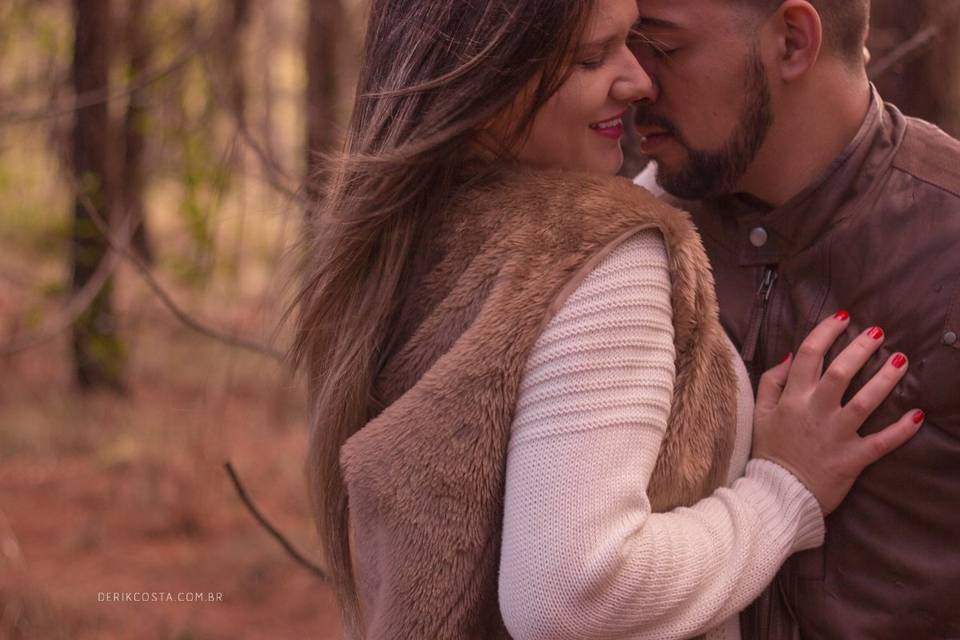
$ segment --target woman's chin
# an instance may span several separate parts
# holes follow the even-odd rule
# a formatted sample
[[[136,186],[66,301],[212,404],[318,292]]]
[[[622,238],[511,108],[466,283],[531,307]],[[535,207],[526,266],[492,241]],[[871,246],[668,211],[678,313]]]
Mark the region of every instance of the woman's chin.
[[[598,160],[596,169],[592,170],[593,173],[600,173],[608,175],[614,175],[618,174],[624,163],[624,155],[621,147],[618,145],[615,153],[610,153],[601,161]]]
[[[587,155],[578,159],[577,163],[572,163],[569,168],[578,171],[588,173],[606,175],[616,175],[620,170],[624,162],[624,155],[619,145],[613,150],[605,150],[604,152]]]
[[[607,150],[597,153],[587,153],[575,158],[543,160],[538,161],[528,158],[519,158],[521,163],[535,168],[551,170],[557,170],[608,175],[616,175],[622,167],[624,162],[624,155],[619,145],[613,150]]]

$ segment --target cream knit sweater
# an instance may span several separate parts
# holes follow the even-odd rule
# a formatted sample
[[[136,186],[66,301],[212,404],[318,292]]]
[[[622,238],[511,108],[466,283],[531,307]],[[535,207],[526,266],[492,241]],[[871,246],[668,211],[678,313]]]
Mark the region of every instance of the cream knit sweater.
[[[509,446],[500,577],[500,607],[509,632],[519,640],[530,638],[690,638],[707,632],[710,639],[738,640],[737,613],[758,596],[790,554],[822,544],[825,524],[815,497],[791,474],[771,461],[748,460],[752,427],[753,397],[745,369],[731,346],[740,382],[737,435],[728,484],[692,507],[652,514],[646,492],[670,414],[675,370],[669,272],[663,239],[657,231],[642,232],[617,248],[588,275],[549,324],[535,346],[523,378]]]

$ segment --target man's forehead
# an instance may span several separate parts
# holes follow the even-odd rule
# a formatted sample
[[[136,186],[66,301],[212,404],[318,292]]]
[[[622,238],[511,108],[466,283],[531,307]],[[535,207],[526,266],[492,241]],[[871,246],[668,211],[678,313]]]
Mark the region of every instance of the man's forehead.
[[[716,0],[637,0],[637,5],[641,21],[649,28],[674,29],[687,29],[693,27],[721,8],[724,3]]]

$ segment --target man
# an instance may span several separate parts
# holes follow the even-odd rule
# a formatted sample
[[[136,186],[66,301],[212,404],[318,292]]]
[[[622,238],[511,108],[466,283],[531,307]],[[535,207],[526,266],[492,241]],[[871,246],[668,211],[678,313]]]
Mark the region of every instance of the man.
[[[863,473],[843,505],[828,518],[825,546],[791,558],[767,593],[742,617],[744,638],[932,639],[960,637],[960,279],[960,144],[928,123],[906,117],[881,101],[866,78],[863,48],[868,25],[869,0],[639,0],[641,31],[650,41],[640,48],[641,61],[658,86],[652,98],[637,107],[636,123],[642,151],[656,161],[656,170],[642,173],[637,183],[661,187],[675,203],[693,213],[714,266],[722,319],[755,378],[796,348],[820,318],[841,309],[853,315],[850,337],[875,324],[886,332],[886,344],[859,380],[863,381],[895,350],[912,356],[909,375],[862,430],[874,433],[916,405],[927,411],[927,422],[913,440]]]

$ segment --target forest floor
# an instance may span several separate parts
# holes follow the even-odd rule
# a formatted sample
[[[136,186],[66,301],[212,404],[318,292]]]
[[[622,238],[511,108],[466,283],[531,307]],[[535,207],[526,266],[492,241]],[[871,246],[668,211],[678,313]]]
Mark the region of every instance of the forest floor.
[[[127,394],[80,394],[71,382],[68,332],[39,347],[0,358],[0,638],[35,640],[127,638],[175,640],[340,638],[330,588],[292,560],[252,517],[238,498],[222,465],[231,460],[260,510],[309,558],[318,558],[318,544],[309,518],[302,469],[307,436],[299,383],[269,358],[232,348],[196,334],[174,320],[127,266],[116,282],[121,331],[129,350]],[[0,246],[0,346],[14,333],[29,333],[34,305],[48,313],[55,305],[36,301],[46,282],[62,281],[63,264],[36,264],[17,247]],[[273,300],[226,291],[193,291],[181,286],[181,301],[210,323],[246,334],[280,315]]]

